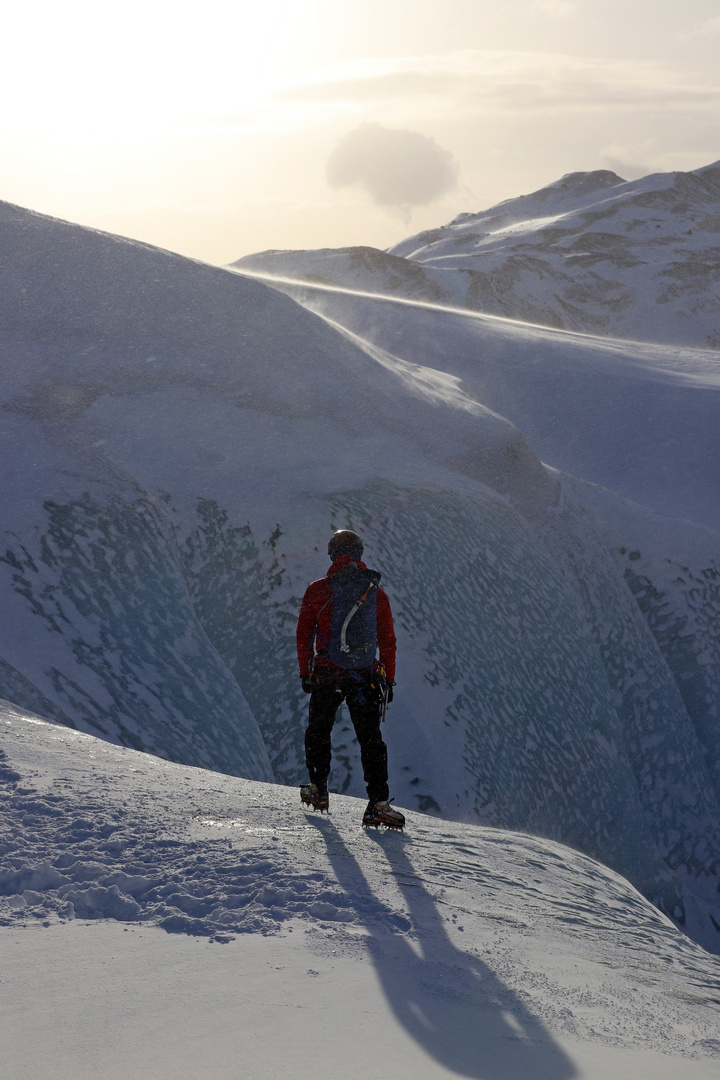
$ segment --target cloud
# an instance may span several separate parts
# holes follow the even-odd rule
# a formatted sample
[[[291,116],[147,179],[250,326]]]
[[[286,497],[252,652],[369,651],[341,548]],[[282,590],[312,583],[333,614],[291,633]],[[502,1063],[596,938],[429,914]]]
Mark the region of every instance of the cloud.
[[[683,40],[691,40],[695,38],[711,37],[720,34],[720,16],[716,16],[696,25],[691,29],[679,35]]]
[[[648,175],[653,172],[653,168],[637,161],[635,153],[631,148],[617,142],[613,142],[600,150],[600,156],[609,168],[626,180],[632,181]]]
[[[366,191],[377,205],[399,210],[407,215],[411,207],[427,205],[457,187],[458,167],[451,154],[431,138],[416,131],[386,128],[376,123],[363,123],[343,137],[333,150],[327,165],[327,180],[332,187],[357,185]]]
[[[413,115],[422,115],[427,119],[513,114],[554,113],[640,109],[657,113],[671,110],[716,110],[720,104],[720,86],[715,79],[710,83],[688,79],[687,75],[651,61],[576,57],[567,55],[481,50],[466,50],[458,53],[431,56],[382,58],[334,65],[317,74],[315,78],[282,91],[276,102],[338,112],[391,110],[393,120],[407,123]]]

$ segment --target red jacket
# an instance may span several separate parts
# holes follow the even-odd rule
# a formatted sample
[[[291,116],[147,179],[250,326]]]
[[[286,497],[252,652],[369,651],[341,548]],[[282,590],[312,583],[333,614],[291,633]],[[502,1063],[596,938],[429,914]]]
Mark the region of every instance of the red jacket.
[[[339,555],[328,569],[326,577],[313,581],[307,588],[302,603],[297,626],[297,646],[300,674],[303,678],[308,675],[313,649],[323,648],[321,634],[327,642],[330,637],[332,610],[332,591],[330,579],[338,570],[354,561],[363,569],[367,568],[363,562],[353,559],[348,555]],[[396,640],[389,600],[383,589],[377,588],[377,633],[380,663],[384,666],[388,679],[394,682],[395,674]],[[337,670],[325,656],[316,656],[315,669],[325,668]],[[320,634],[314,633],[319,625]]]

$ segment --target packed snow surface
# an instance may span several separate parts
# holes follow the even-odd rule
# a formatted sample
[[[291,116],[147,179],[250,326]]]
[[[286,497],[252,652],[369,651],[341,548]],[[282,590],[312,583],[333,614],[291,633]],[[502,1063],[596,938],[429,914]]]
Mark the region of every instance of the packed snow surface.
[[[31,1080],[44,1073],[58,1080],[111,1080],[140,1075],[159,1080],[294,1077],[304,1080],[339,1071],[350,1080],[389,1074],[400,1080],[463,1076],[487,1080],[711,1079],[720,1059],[720,962],[683,935],[624,879],[578,851],[527,835],[440,820],[409,811],[405,834],[361,830],[362,801],[333,795],[329,817],[302,811],[296,789],[254,782],[160,760],[36,718],[4,703],[0,710],[2,817],[0,876],[0,944],[4,960],[0,1009],[4,1080]]]

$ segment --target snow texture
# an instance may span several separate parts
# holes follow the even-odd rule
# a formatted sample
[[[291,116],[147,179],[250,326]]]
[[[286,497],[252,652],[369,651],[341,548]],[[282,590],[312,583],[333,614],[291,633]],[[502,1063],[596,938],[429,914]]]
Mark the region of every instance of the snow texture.
[[[238,1075],[269,1077],[287,1070],[305,1080],[341,1058],[350,1080],[384,1068],[402,1080],[459,1075],[494,1080],[531,1076],[552,1080],[624,1076],[710,1080],[720,1053],[720,962],[682,934],[624,879],[584,854],[552,841],[410,813],[405,835],[361,830],[362,801],[332,795],[330,817],[304,812],[295,791],[163,761],[42,720],[6,704],[0,707],[0,781],[3,797],[0,945],[15,962],[4,970],[2,1003],[4,1076],[25,1080],[50,1067],[58,1079],[149,1074],[158,1079]],[[113,934],[110,923],[121,923],[128,936]],[[223,945],[218,957],[204,945]]]

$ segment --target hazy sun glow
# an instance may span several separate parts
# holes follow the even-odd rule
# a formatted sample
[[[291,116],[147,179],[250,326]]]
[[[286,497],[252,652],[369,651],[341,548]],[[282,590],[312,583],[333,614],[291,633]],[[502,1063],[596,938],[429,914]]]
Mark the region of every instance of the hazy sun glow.
[[[259,3],[242,0],[205,0],[202,4],[185,0],[124,0],[123,5],[99,5],[93,0],[74,0],[61,4],[32,0],[3,12],[5,47],[0,73],[0,92],[5,103],[2,125],[26,129],[29,124],[58,133],[112,129],[114,136],[121,128],[137,131],[228,110],[247,109],[269,92],[296,77],[319,46],[317,28],[307,16],[313,5],[284,0]]]
[[[565,172],[609,167],[630,177],[651,171],[694,168],[720,158],[720,28],[716,0],[635,0],[503,0],[281,0],[126,0],[121,4],[82,0],[23,0],[3,10],[0,74],[0,199],[221,262],[267,247],[320,247],[360,243],[386,247],[407,234],[553,181]],[[436,165],[448,161],[458,182],[430,185],[437,196],[428,205],[387,203],[383,153],[399,154],[402,144]],[[358,128],[375,136],[361,140],[365,156],[351,171],[362,183],[329,184],[328,164]]]

